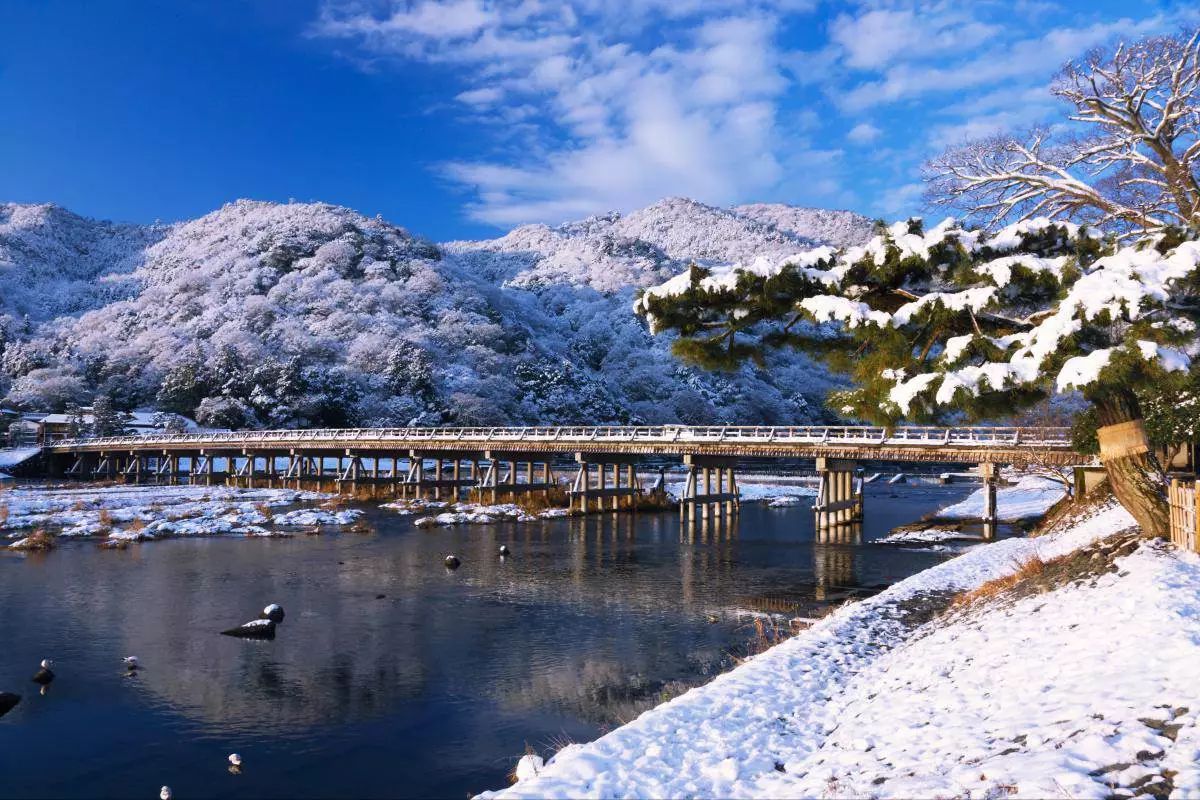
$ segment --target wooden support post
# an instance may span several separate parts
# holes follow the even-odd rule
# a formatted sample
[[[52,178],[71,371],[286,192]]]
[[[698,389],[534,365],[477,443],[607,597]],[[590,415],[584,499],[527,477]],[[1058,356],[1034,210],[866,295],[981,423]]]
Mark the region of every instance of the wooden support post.
[[[612,489],[620,489],[620,468],[618,464],[614,463],[611,465]],[[620,497],[619,493],[614,493],[611,499],[611,510],[618,511],[620,507]]]
[[[707,521],[710,516],[710,506],[708,496],[712,494],[711,471],[709,467],[705,466],[701,468],[701,481],[703,489],[701,511],[700,515],[702,520]]]
[[[995,464],[989,463],[979,464],[979,472],[984,481],[985,497],[983,520],[983,538],[988,541],[994,540],[997,532],[998,517],[997,502],[997,468]]]
[[[631,463],[627,465],[627,482],[630,488],[637,489],[631,496],[631,508],[636,511],[638,508],[641,491],[641,488],[637,478],[635,465]]]

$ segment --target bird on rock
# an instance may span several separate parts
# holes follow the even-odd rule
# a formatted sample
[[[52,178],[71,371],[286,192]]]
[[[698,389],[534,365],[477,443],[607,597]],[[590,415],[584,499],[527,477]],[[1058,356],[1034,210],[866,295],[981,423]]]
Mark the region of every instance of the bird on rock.
[[[40,663],[40,668],[37,673],[33,676],[33,681],[44,686],[47,685],[54,680],[55,675],[51,669],[53,662],[49,659],[43,659]]]

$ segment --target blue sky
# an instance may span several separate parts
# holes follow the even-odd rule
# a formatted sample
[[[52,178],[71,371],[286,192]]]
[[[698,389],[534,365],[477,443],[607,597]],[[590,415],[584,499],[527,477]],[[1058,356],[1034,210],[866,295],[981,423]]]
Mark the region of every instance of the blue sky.
[[[1063,118],[1046,87],[1062,61],[1116,38],[1171,31],[1197,20],[1194,4],[1169,2],[820,2],[816,0],[653,0],[490,3],[485,0],[255,0],[92,3],[0,0],[0,200],[57,203],[89,216],[135,221],[197,217],[235,198],[326,200],[383,217],[434,239],[486,236],[524,221],[555,223],[613,209],[630,210],[670,195],[684,195],[717,205],[762,201],[845,208],[887,218],[920,212],[920,167],[925,157],[966,138]]]

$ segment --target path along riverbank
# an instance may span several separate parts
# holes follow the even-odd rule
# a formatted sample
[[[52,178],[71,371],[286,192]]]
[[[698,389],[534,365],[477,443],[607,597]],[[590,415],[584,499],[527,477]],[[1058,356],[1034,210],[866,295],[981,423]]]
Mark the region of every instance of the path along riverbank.
[[[1043,536],[998,541],[922,572],[869,599],[844,607],[809,629],[697,689],[665,703],[590,744],[566,746],[544,765],[526,758],[516,785],[482,797],[1046,797],[1197,796],[1200,792],[1200,686],[1193,674],[1200,657],[1200,558],[1139,539],[1131,516],[1110,500],[1063,519]]]

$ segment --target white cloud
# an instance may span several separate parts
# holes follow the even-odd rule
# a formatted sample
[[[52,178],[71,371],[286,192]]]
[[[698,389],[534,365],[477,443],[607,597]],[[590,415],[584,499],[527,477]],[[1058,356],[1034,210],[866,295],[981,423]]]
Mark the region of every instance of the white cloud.
[[[637,0],[620,8],[597,0],[580,0],[566,7],[529,1],[519,4],[476,7],[460,27],[439,26],[430,0],[410,9],[372,17],[356,6],[327,5],[317,29],[318,35],[349,38],[377,56],[470,64],[478,82],[455,98],[474,109],[500,115],[508,104],[541,107],[544,124],[528,130],[532,137],[494,160],[461,160],[444,165],[444,175],[476,192],[467,209],[475,218],[499,225],[536,221],[554,222],[607,209],[631,209],[671,195],[686,195],[720,205],[758,198],[779,184],[784,172],[780,160],[797,148],[777,130],[780,102],[788,87],[776,36],[779,8],[727,2]],[[648,20],[667,17],[674,22],[653,29],[644,27]],[[812,115],[799,114],[790,121],[811,126]],[[785,1],[792,9],[809,6]]]
[[[460,38],[476,33],[495,22],[495,14],[487,9],[477,0],[426,0],[412,5],[395,6],[390,13],[380,17],[371,14],[356,3],[346,8],[335,5],[326,5],[323,10],[322,24],[327,34],[350,35],[355,34],[380,37],[406,33],[438,39]]]
[[[482,87],[480,88],[464,91],[458,94],[455,99],[470,106],[490,106],[503,98],[504,92],[497,87]]]
[[[855,143],[864,144],[874,141],[881,135],[882,130],[876,126],[868,122],[864,122],[856,125],[851,129],[847,135],[848,140]]]
[[[919,216],[923,205],[921,199],[925,186],[920,182],[909,182],[883,192],[879,199],[875,204],[875,209],[883,218],[892,219],[899,219],[914,216]]]
[[[902,63],[889,68],[880,80],[865,82],[837,95],[837,100],[843,109],[852,112],[931,94],[944,94],[1036,77],[1040,81],[1055,72],[1062,63],[1118,36],[1137,37],[1171,28],[1174,23],[1158,15],[1142,20],[1123,19],[1105,23],[1095,23],[1086,27],[1053,29],[1040,36],[996,43],[969,59],[933,65]]]
[[[480,153],[440,165],[444,176],[474,192],[467,208],[475,218],[499,225],[537,221],[555,222],[602,211],[637,207],[670,195],[688,195],[716,205],[773,198],[791,202],[867,203],[874,212],[913,213],[921,185],[912,181],[919,163],[940,148],[973,137],[1063,117],[1046,85],[1061,63],[1117,36],[1129,38],[1172,29],[1195,12],[1127,9],[1122,19],[1024,0],[1021,14],[997,0],[955,4],[945,0],[863,0],[838,4],[827,24],[808,14],[816,0],[437,0],[325,0],[311,34],[352,43],[351,54],[376,66],[389,61],[441,64],[458,79],[457,109],[483,136]],[[869,146],[869,159],[848,160],[829,140]],[[797,27],[826,39],[803,38],[805,50],[786,48]]]
[[[843,50],[845,64],[856,69],[877,69],[895,61],[922,60],[944,57],[947,48],[965,48],[980,43],[996,33],[997,26],[978,21],[942,6],[920,13],[913,9],[871,9],[857,15],[842,13],[830,24],[830,40],[833,45]]]

